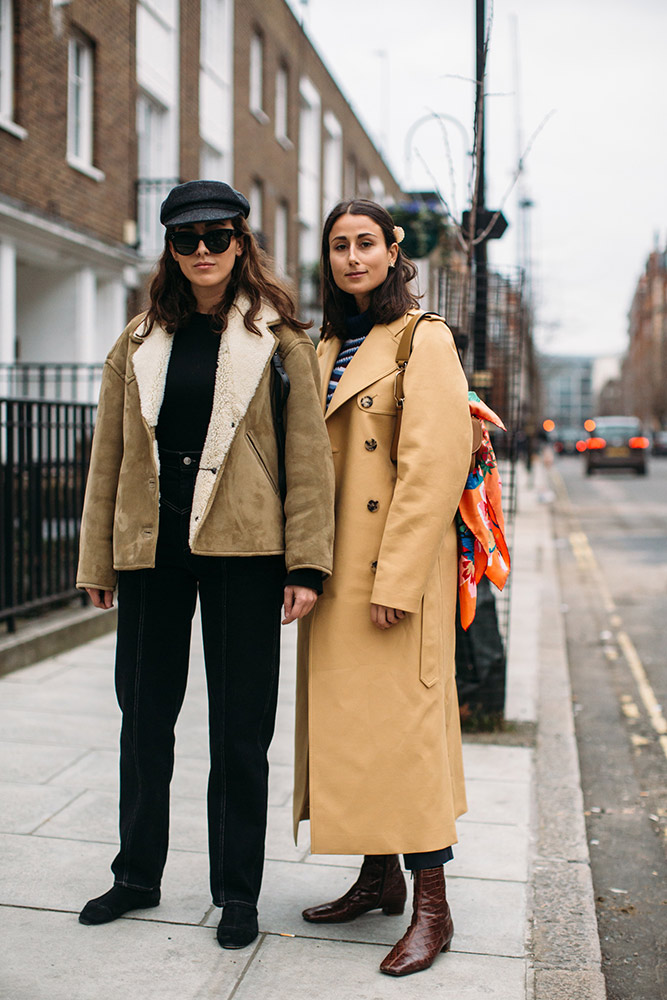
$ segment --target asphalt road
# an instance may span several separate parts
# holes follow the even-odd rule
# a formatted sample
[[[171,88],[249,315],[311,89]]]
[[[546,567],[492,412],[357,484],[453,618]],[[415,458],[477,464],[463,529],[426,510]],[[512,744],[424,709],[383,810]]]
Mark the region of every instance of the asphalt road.
[[[653,458],[646,478],[631,472],[605,471],[586,478],[579,458],[557,458],[552,470],[553,504],[563,607],[553,611],[564,615],[588,835],[604,970],[609,1000],[664,1000],[667,995],[667,498],[667,459]]]

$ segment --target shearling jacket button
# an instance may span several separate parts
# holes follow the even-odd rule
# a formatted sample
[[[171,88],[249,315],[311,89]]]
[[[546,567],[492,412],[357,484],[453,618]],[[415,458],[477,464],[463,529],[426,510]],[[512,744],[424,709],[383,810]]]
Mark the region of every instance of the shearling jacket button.
[[[371,396],[365,395],[367,396],[362,397],[360,401],[360,405],[364,408],[370,408],[373,404],[373,400]]]
[[[374,439],[370,439],[365,441],[365,449],[371,452],[377,449],[377,441]]]
[[[187,466],[189,466],[192,462],[192,461],[191,457],[186,455],[183,459],[183,464]]]
[[[376,512],[379,508],[379,500],[369,500],[367,504],[367,509],[371,512]]]
[[[371,572],[375,573],[377,570],[377,560],[372,562],[371,562],[370,566]]]

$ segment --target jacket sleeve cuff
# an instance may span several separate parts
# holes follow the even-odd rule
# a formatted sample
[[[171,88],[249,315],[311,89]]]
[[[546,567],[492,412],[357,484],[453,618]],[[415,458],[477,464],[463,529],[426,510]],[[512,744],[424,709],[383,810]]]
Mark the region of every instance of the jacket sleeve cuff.
[[[317,592],[318,595],[323,593],[323,575],[320,570],[309,568],[295,569],[288,573],[285,579],[285,586],[301,586],[309,588]]]

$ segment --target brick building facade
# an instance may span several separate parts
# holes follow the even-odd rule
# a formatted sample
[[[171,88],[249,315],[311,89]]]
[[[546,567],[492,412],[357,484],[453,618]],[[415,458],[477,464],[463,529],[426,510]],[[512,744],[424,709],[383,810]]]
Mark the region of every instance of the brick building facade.
[[[655,250],[649,255],[644,273],[639,279],[633,298],[629,314],[629,346],[623,362],[621,379],[625,404],[628,412],[635,414],[642,420],[646,428],[656,430],[667,427],[667,249],[663,251]]]
[[[299,292],[302,313],[316,316],[317,263],[323,215],[343,196],[363,195],[393,202],[401,195],[397,184],[285,0],[0,0],[0,361],[100,361],[130,313],[145,303],[145,284],[164,240],[158,217],[160,203],[173,183],[199,177],[227,180],[248,195],[253,209],[251,220],[280,272]]]
[[[127,70],[134,62],[133,0],[74,0],[65,6],[48,0],[0,0],[0,79],[2,83],[0,121],[0,361],[97,360],[124,318],[128,284],[132,285],[137,254],[124,242],[126,220],[134,218],[134,179],[127,166],[136,160],[135,77]]]

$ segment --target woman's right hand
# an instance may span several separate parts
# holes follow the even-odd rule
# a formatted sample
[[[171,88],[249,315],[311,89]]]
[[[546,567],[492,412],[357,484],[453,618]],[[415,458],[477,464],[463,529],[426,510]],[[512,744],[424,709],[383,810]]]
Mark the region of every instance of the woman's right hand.
[[[105,590],[93,588],[85,588],[94,606],[105,611],[113,607],[113,590]]]
[[[372,623],[382,630],[385,630],[390,628],[404,618],[405,618],[406,612],[400,609],[391,608],[387,606],[371,603],[371,609],[370,613]]]

